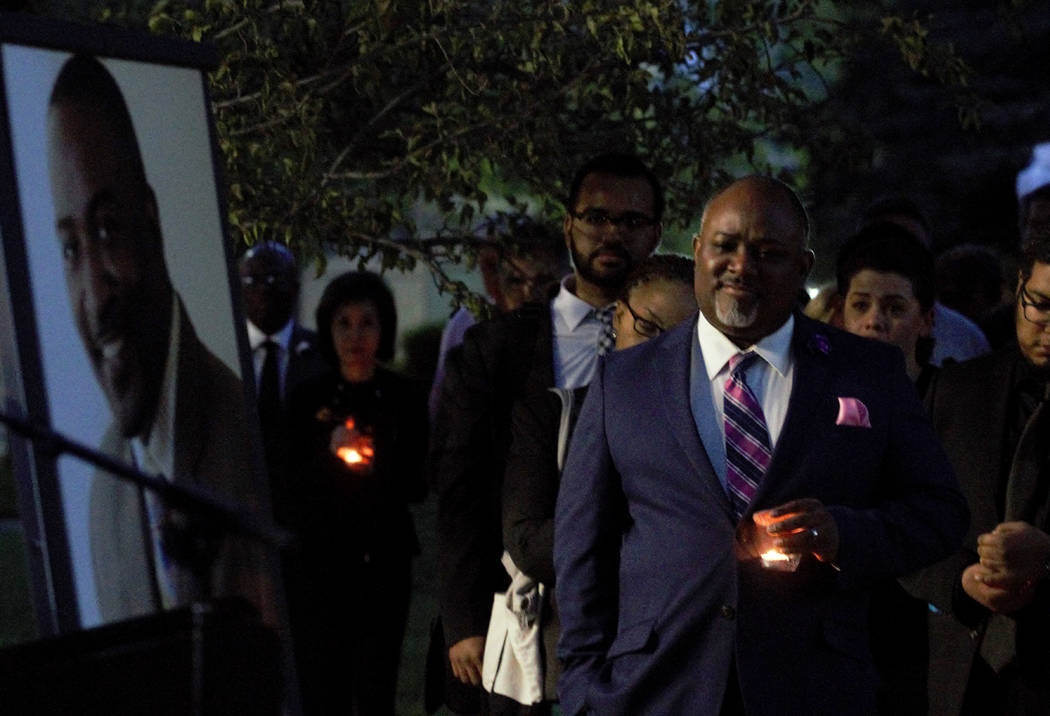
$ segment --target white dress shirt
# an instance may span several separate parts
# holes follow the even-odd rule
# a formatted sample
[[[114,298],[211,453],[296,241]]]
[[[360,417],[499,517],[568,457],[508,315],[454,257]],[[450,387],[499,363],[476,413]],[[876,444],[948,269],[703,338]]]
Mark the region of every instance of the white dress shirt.
[[[555,387],[572,389],[590,384],[595,372],[598,358],[597,350],[602,325],[595,314],[595,308],[575,295],[571,290],[574,280],[572,275],[562,280],[558,293],[550,302]]]
[[[279,331],[272,335],[265,334],[250,321],[245,322],[247,327],[252,356],[257,393],[260,387],[261,375],[266,355],[264,344],[267,340],[273,341],[278,347],[278,385],[279,395],[283,398],[285,394],[285,382],[290,356],[290,343],[294,325],[294,321],[290,319]]]

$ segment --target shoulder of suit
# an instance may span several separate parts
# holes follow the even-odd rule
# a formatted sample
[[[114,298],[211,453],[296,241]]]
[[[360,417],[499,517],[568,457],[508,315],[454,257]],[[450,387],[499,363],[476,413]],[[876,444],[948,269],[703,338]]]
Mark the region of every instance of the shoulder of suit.
[[[1015,343],[1011,343],[996,350],[962,362],[954,362],[942,365],[937,377],[937,382],[942,385],[960,382],[984,381],[1007,372],[1014,362],[1022,357]]]
[[[296,323],[293,327],[292,333],[290,339],[290,348],[292,352],[297,354],[317,349],[317,333]]]
[[[874,339],[858,336],[842,329],[796,314],[794,349],[809,356],[823,357],[836,362],[862,364],[895,362],[898,357],[898,349],[891,345]]]

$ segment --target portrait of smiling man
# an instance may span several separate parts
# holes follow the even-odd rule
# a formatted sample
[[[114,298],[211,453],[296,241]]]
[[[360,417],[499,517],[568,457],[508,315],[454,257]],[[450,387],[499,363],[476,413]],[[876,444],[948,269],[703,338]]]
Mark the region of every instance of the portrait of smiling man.
[[[875,681],[866,628],[869,592],[876,580],[904,574],[942,558],[960,543],[967,524],[967,508],[895,349],[811,321],[796,311],[796,301],[814,259],[807,246],[808,217],[791,188],[769,177],[751,176],[733,182],[708,202],[693,244],[699,315],[634,348],[607,355],[598,365],[574,432],[557,499],[554,539],[555,584],[562,630],[557,652],[564,666],[558,694],[565,714],[812,714],[875,713]]]
[[[65,62],[53,86],[47,108],[47,161],[55,225],[71,313],[92,370],[113,418],[100,448],[147,473],[200,488],[232,503],[255,505],[257,492],[241,380],[200,342],[170,278],[166,263],[157,201],[147,177],[135,131],[123,94],[110,72],[94,57],[78,55]],[[178,606],[205,596],[201,585],[158,536],[165,526],[187,523],[187,516],[170,512],[154,495],[104,473],[95,473],[90,498],[90,544],[101,619],[111,621]],[[216,595],[241,594],[266,611],[271,607],[258,552],[241,539],[222,539],[210,578]]]

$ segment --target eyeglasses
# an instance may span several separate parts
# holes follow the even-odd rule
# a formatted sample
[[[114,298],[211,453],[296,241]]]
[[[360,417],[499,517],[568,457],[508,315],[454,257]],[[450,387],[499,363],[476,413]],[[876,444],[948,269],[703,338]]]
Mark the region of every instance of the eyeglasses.
[[[571,216],[581,221],[588,229],[596,231],[608,226],[621,226],[630,231],[651,227],[656,223],[655,219],[639,212],[627,212],[615,217],[600,209],[587,209],[581,212],[568,212]]]
[[[287,277],[281,273],[261,273],[255,274],[244,275],[240,277],[241,282],[244,287],[262,286],[271,287],[277,284],[287,282]]]
[[[1050,301],[1045,300],[1037,302],[1034,298],[1028,291],[1027,286],[1022,285],[1019,292],[1019,299],[1021,303],[1023,315],[1025,319],[1034,324],[1044,327],[1050,324]]]
[[[667,329],[650,320],[639,316],[631,306],[627,300],[623,301],[632,316],[634,323],[634,328],[637,333],[648,338],[653,338],[659,335]]]

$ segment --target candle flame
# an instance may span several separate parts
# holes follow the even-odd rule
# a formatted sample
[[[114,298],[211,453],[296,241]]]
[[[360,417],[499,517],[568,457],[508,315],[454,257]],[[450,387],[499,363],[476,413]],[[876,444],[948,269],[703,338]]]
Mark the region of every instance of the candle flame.
[[[358,464],[364,461],[364,456],[357,449],[349,447],[340,447],[337,452],[338,456],[348,465]]]
[[[371,463],[374,456],[374,448],[365,440],[365,444],[359,444],[356,446],[344,446],[337,449],[337,456],[350,466],[359,465],[367,465]]]

